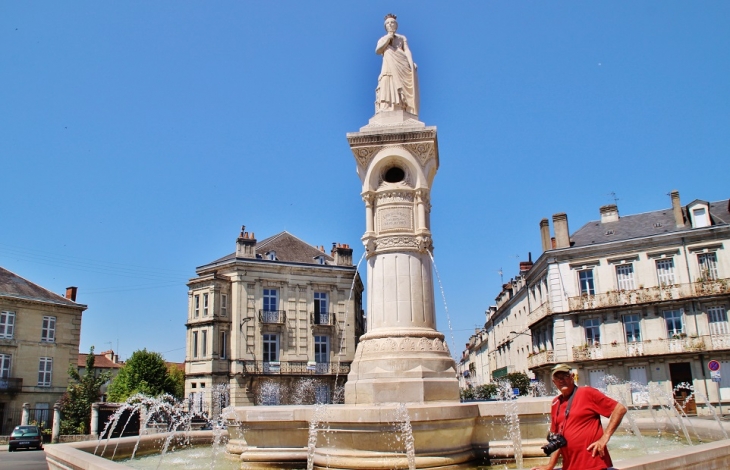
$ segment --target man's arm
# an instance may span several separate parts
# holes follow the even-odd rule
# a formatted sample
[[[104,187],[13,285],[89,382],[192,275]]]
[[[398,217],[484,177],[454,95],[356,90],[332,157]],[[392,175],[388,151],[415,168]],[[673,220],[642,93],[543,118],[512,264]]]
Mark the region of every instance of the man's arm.
[[[533,467],[531,470],[553,470],[556,464],[561,453],[560,449],[551,454],[550,459],[550,461],[545,465]]]
[[[593,458],[598,454],[603,457],[605,453],[606,446],[612,436],[620,424],[624,415],[626,414],[627,410],[622,404],[617,403],[609,418],[609,422],[603,435],[600,439],[588,446],[587,450],[592,453]]]

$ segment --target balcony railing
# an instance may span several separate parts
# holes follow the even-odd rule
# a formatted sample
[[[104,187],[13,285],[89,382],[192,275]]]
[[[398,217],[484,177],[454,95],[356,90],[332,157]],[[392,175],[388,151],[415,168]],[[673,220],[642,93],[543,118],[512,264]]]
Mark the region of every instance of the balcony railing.
[[[550,302],[546,301],[531,312],[528,317],[528,321],[531,325],[535,323],[541,319],[551,314],[552,312],[552,308]]]
[[[343,363],[332,362],[326,363],[304,362],[276,362],[254,361],[243,361],[244,370],[246,374],[255,375],[320,375],[349,374],[351,362]]]
[[[543,351],[528,357],[527,359],[528,363],[528,368],[533,368],[545,365],[554,363],[554,351],[550,350],[546,351]]]
[[[630,305],[636,305],[660,301],[676,300],[710,295],[725,294],[730,294],[730,279],[700,281],[699,282],[642,288],[631,290],[613,291],[592,295],[583,295],[569,298],[569,310],[584,310],[606,308]]]
[[[335,316],[327,312],[322,312],[318,313],[314,312],[311,315],[312,324],[316,325],[327,326],[331,326],[335,323],[333,321]]]
[[[0,393],[19,393],[22,389],[22,378],[0,378]]]
[[[603,344],[591,346],[573,346],[573,361],[581,361],[603,359],[624,358],[641,356],[662,355],[689,352],[700,352],[730,349],[730,335],[707,335],[695,337],[684,337],[669,339],[648,340],[628,343]]]
[[[263,310],[259,310],[259,322],[266,324],[284,324],[286,320],[286,310],[265,310],[261,309]]]

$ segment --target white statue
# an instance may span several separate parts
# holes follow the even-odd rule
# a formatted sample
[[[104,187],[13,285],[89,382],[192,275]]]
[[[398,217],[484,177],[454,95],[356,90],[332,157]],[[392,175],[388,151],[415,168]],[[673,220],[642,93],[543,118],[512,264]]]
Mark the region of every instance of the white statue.
[[[418,117],[419,110],[419,98],[417,72],[417,67],[414,62],[405,36],[396,33],[398,25],[395,14],[388,14],[385,18],[385,29],[388,33],[378,40],[376,53],[384,57],[376,91],[375,112],[403,110]]]

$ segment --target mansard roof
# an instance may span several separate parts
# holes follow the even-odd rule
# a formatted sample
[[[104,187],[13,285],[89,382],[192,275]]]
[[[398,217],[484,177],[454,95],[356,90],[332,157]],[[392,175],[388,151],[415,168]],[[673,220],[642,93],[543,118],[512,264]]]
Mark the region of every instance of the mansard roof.
[[[672,208],[625,216],[621,216],[617,221],[609,222],[603,222],[596,220],[587,223],[571,235],[571,247],[587,246],[615,241],[632,239],[683,231],[692,230],[690,222],[686,215],[686,205],[683,209],[685,223],[684,227],[677,227]],[[710,213],[713,225],[726,225],[730,223],[730,199],[710,203]]]
[[[256,243],[255,247],[259,260],[264,261],[271,261],[265,259],[265,254],[274,250],[276,257],[276,261],[311,264],[320,264],[315,261],[315,257],[323,256],[326,263],[334,263],[334,258],[322,251],[286,231],[284,231]],[[236,259],[235,252],[209,263],[214,264]]]
[[[0,267],[0,297],[9,297],[18,299],[35,301],[76,307],[85,309],[86,306],[72,301],[60,295],[54,293],[12,272]]]

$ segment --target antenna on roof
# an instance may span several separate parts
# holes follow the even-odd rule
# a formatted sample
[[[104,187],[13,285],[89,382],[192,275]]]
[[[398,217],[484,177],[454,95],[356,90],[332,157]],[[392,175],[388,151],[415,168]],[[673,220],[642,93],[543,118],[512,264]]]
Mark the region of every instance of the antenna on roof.
[[[501,284],[504,284],[503,277],[503,271],[501,267],[500,268],[498,271],[499,276],[500,274]]]
[[[618,205],[617,204],[618,199],[616,193],[612,191],[613,192],[608,193],[609,197],[610,195],[614,201],[614,204]]]

